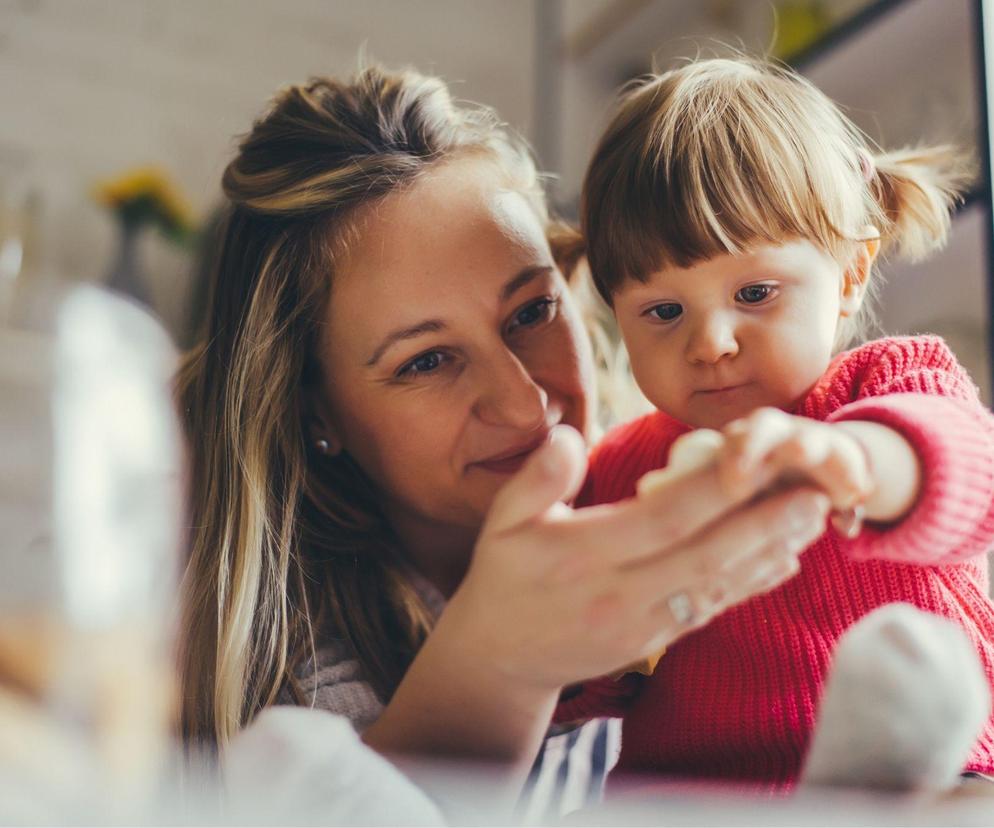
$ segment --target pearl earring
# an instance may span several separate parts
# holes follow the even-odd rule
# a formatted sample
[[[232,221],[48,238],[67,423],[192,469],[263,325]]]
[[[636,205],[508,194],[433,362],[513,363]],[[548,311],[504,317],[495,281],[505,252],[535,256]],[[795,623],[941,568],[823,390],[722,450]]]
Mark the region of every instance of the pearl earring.
[[[327,454],[329,450],[329,444],[327,440],[323,439],[318,439],[315,444],[318,451],[323,454]]]

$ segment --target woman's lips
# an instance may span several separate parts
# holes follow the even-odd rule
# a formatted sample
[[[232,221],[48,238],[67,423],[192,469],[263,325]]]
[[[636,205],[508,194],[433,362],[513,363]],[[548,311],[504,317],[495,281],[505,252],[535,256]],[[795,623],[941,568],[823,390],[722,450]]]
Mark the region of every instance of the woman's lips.
[[[512,474],[518,471],[532,453],[547,441],[548,433],[540,439],[532,441],[523,447],[512,449],[488,459],[475,462],[471,465],[497,474]]]

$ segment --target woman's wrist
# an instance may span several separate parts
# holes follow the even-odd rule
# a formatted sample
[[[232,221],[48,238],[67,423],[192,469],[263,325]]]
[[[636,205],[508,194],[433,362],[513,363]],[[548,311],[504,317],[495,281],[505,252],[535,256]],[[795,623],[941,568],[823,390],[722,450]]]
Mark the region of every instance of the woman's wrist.
[[[525,719],[533,716],[535,711],[549,709],[549,714],[562,689],[561,685],[529,670],[526,664],[521,662],[521,656],[532,657],[526,648],[514,645],[498,626],[489,619],[481,618],[475,610],[471,596],[456,592],[433,631],[434,645],[445,651],[448,663],[464,674],[464,679],[477,688],[487,687],[510,713]],[[542,726],[544,732],[546,721]]]
[[[406,754],[415,753],[437,756],[470,757],[522,765],[524,772],[533,760],[549,723],[560,689],[517,680],[490,659],[486,638],[474,634],[471,619],[464,618],[455,596],[424,644],[380,719],[364,736],[367,743],[381,752]]]
[[[363,742],[389,759],[458,821],[477,822],[480,808],[499,822],[510,820],[528,773],[540,749],[558,697],[557,691],[538,692],[529,685],[506,681],[503,673],[488,663],[485,650],[460,628],[458,612],[449,617],[448,608],[422,647],[380,718],[363,733]],[[458,761],[459,774],[472,788],[469,816],[459,817],[465,794],[452,788],[453,761]]]

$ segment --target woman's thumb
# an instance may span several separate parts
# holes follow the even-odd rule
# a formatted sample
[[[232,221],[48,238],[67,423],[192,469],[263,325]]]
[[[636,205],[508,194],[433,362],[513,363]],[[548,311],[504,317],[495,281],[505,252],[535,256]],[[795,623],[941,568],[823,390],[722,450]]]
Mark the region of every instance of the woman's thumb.
[[[553,428],[549,440],[533,453],[522,468],[499,491],[492,505],[486,522],[485,531],[498,533],[510,530],[542,514],[555,504],[572,498],[581,487],[587,468],[586,447],[580,433],[568,426],[560,425]]]

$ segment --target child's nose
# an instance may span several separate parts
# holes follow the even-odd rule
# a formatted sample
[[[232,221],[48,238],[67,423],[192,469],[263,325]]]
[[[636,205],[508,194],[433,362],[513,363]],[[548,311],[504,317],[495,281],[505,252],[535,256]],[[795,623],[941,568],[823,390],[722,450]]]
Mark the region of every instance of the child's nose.
[[[734,327],[723,314],[712,314],[703,318],[692,328],[686,349],[687,361],[698,363],[713,364],[724,358],[735,356],[740,350]]]

